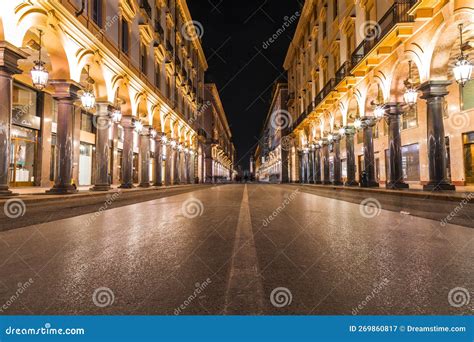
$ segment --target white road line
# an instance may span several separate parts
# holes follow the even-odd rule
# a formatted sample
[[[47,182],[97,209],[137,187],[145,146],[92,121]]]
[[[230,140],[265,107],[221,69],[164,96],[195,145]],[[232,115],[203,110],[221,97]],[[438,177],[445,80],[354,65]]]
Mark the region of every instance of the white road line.
[[[264,302],[264,294],[262,282],[260,275],[256,250],[252,228],[247,188],[245,184],[239,215],[232,255],[231,268],[227,285],[224,313],[229,315],[236,314],[242,315],[249,314],[254,315],[263,314]]]

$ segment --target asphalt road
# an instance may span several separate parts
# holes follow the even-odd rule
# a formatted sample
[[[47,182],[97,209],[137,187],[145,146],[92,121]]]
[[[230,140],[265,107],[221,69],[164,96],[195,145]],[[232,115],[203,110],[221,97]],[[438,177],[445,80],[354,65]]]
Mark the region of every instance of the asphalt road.
[[[438,221],[380,208],[375,200],[364,205],[316,195],[294,186],[249,184],[217,186],[136,203],[16,229],[0,232],[0,314],[285,314],[473,314],[474,276],[472,269],[474,258],[474,229],[450,224],[443,225]]]

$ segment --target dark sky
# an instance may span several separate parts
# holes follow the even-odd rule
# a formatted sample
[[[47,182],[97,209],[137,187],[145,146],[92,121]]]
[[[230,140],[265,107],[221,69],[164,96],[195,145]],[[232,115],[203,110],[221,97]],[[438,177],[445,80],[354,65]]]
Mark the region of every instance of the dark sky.
[[[297,25],[297,20],[272,44],[265,50],[262,45],[285,23],[285,17],[290,17],[302,8],[298,0],[189,0],[188,4],[192,18],[202,24],[204,29],[202,39],[204,51],[209,64],[208,78],[217,84],[233,136],[233,140],[238,153],[238,162],[244,169],[248,169],[249,157],[253,152],[262,128],[263,122],[269,110],[272,87],[276,80],[286,80],[283,65],[285,56]]]

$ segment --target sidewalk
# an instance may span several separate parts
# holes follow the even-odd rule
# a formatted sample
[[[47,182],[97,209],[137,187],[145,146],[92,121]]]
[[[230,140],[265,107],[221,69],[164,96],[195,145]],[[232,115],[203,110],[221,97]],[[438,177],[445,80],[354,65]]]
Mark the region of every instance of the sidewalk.
[[[183,189],[191,187],[200,187],[202,184],[183,184],[181,185],[177,185],[156,187],[152,186],[145,188],[141,188],[137,185],[131,189],[119,189],[117,185],[112,185],[110,191],[90,191],[91,186],[82,186],[78,187],[78,193],[74,194],[46,194],[46,191],[50,189],[49,187],[13,187],[9,189],[16,195],[10,196],[0,197],[0,204],[12,198],[20,198],[24,201],[32,202],[35,201],[52,201],[60,199],[83,198],[101,197],[119,192],[124,193],[144,193],[160,191],[165,191],[175,189]]]
[[[411,189],[395,190],[387,189],[383,187],[368,188],[364,188],[357,186],[341,186],[329,185],[311,184],[289,183],[287,185],[300,186],[310,189],[340,192],[350,192],[379,194],[383,194],[404,197],[408,197],[424,199],[446,200],[451,201],[458,201],[464,199],[469,195],[474,197],[474,186],[462,186],[456,187],[456,191],[447,191],[431,192],[422,190],[422,185],[414,185],[410,184]]]

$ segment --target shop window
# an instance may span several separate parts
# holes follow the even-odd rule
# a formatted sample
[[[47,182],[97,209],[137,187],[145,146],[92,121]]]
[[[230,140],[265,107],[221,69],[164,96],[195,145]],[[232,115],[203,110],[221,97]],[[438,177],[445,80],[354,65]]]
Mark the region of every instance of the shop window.
[[[412,106],[407,109],[407,110],[403,116],[402,114],[402,128],[403,130],[411,128],[414,128],[418,126],[417,106]]]
[[[474,108],[474,82],[471,81],[466,83],[464,87],[461,87],[461,110],[468,110]]]
[[[474,184],[474,132],[464,133],[463,136],[464,158],[465,174],[466,182],[469,184]]]
[[[451,177],[450,158],[450,141],[449,137],[445,137],[446,153],[446,175],[447,180],[451,181]]]
[[[402,146],[402,167],[404,180],[409,181],[419,181],[420,179],[419,153],[419,144],[411,144],[413,145]]]
[[[15,124],[29,121],[31,117],[35,117],[37,114],[37,92],[28,88],[14,83],[13,90],[13,94],[12,98],[13,102],[12,107],[12,122]]]
[[[83,131],[91,133],[95,133],[95,127],[93,123],[93,115],[89,113],[83,112],[81,114],[81,124],[80,129]]]

